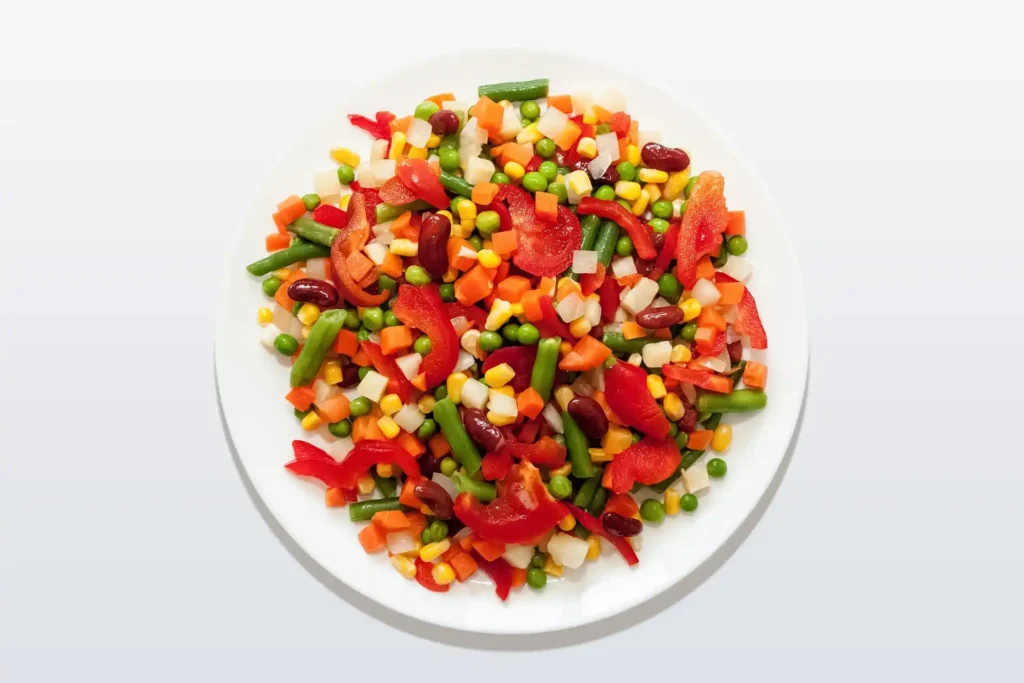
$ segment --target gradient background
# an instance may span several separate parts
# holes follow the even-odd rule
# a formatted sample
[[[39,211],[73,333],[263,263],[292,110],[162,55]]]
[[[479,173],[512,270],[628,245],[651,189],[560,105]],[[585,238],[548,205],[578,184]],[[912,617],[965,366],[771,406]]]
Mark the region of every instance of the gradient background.
[[[352,84],[425,54],[497,41],[478,29],[498,21],[477,7],[463,20],[431,19],[429,6],[396,4],[388,13],[327,4],[281,6],[275,16],[229,4],[39,3],[15,9],[0,27],[0,116],[0,281],[5,292],[0,341],[0,681],[340,680],[371,676],[472,675],[502,680],[623,675],[682,680],[786,677],[796,681],[1021,679],[1024,451],[1020,444],[1022,310],[1016,291],[1021,269],[1024,135],[1024,57],[1011,20],[982,3],[860,3],[837,9],[814,3],[702,7],[650,2],[625,16],[636,44],[609,46],[622,5],[580,16],[577,9],[515,6],[532,24],[507,38],[511,45],[561,47],[622,63],[676,89],[720,124],[761,172],[793,231],[807,291],[812,351],[809,396],[798,446],[772,505],[733,556],[685,599],[610,630],[545,636],[526,654],[500,638],[458,637],[380,620],[332,594],[285,550],[251,503],[229,453],[217,412],[212,353],[214,312],[223,258],[244,206],[280,154]],[[435,28],[415,45],[398,39],[425,22]]]

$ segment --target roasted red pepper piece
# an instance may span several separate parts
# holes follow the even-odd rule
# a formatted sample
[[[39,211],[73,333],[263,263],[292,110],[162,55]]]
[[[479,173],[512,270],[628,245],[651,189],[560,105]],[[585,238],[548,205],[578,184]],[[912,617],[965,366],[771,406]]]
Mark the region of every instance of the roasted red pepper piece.
[[[527,165],[524,170],[527,172],[532,172],[536,171],[539,167],[543,160],[538,154],[534,154],[530,161]]]
[[[539,304],[543,314],[543,318],[535,323],[541,333],[542,337],[552,337],[557,336],[567,340],[574,338],[570,330],[569,325],[560,318],[557,313],[551,296],[545,295],[539,299]]]
[[[439,209],[446,209],[450,204],[445,190],[438,177],[433,171],[427,161],[420,159],[405,159],[398,164],[396,171],[403,184],[417,197],[426,201]]]
[[[667,271],[672,260],[675,256],[677,249],[680,227],[679,221],[673,221],[670,225],[665,237],[662,247],[655,261],[652,269],[647,276],[651,279],[656,280]]]
[[[329,462],[336,462],[336,460],[329,454],[313,444],[299,440],[292,441],[293,448],[294,460],[319,460]]]
[[[448,318],[452,320],[458,317],[463,317],[467,319],[471,325],[480,330],[484,330],[488,313],[478,306],[466,305],[456,301],[454,302],[446,302],[444,305]]]
[[[416,579],[419,584],[428,590],[441,593],[449,591],[450,584],[441,585],[435,582],[432,575],[434,564],[423,560],[418,557],[415,559],[416,571]]]
[[[577,214],[582,215],[588,215],[592,214],[613,221],[626,231],[633,242],[635,250],[640,258],[647,260],[652,260],[656,258],[658,253],[654,246],[647,228],[631,211],[614,201],[596,199],[592,197],[584,197],[577,206]]]
[[[696,267],[698,260],[722,241],[721,235],[728,224],[728,214],[724,194],[724,177],[715,171],[705,171],[698,176],[698,181],[687,202],[687,208],[684,214],[677,244],[676,256],[678,277],[685,288],[690,289],[696,282]]]
[[[431,339],[432,351],[424,357],[420,367],[420,372],[424,380],[424,390],[429,389],[445,381],[457,363],[459,351],[459,340],[443,303],[436,284],[414,287],[403,283],[399,288],[399,296],[392,305],[391,309],[401,322],[410,327],[420,330]]]
[[[661,439],[666,437],[671,426],[647,388],[647,373],[640,368],[623,362],[617,362],[610,369],[605,370],[605,397],[611,410],[626,424],[634,427],[648,435]]]
[[[390,140],[391,133],[389,124],[396,119],[395,115],[388,111],[378,111],[375,116],[376,120],[372,120],[367,117],[357,114],[349,114],[347,119],[355,126],[367,132],[376,139],[386,139]]]
[[[744,292],[740,302],[737,306],[738,316],[733,325],[735,331],[748,337],[752,348],[762,350],[768,348],[768,342],[765,330],[759,316],[755,300],[748,288]],[[733,277],[721,272],[715,272],[715,283],[737,282]]]
[[[348,222],[348,213],[335,206],[328,204],[320,204],[313,212],[313,220],[327,226],[339,229],[345,228]]]
[[[501,453],[488,453],[483,457],[481,465],[481,473],[485,480],[492,481],[502,480],[507,475],[513,464],[512,456],[504,448]]]
[[[372,188],[362,188],[355,180],[350,186],[354,193],[359,194],[364,198],[364,214],[366,218],[368,227],[376,224],[376,206],[382,202],[379,191]],[[352,205],[350,200],[348,211],[351,219],[352,213]]]
[[[512,568],[504,558],[498,558],[492,561],[487,560],[478,553],[473,550],[473,556],[479,567],[494,581],[496,595],[503,601],[507,600],[511,589],[513,575]]]
[[[517,236],[517,248],[513,255],[514,264],[529,274],[542,277],[556,277],[571,265],[573,251],[580,249],[582,234],[578,219],[568,208],[559,205],[557,222],[553,225],[546,225],[536,217],[534,200],[527,192],[514,185],[500,185],[498,198],[508,203],[511,222]]]
[[[662,366],[663,377],[685,383],[689,383],[706,390],[729,394],[732,390],[732,381],[727,377],[717,375],[709,371],[697,370],[672,364],[667,364]]]
[[[493,367],[507,362],[516,374],[508,384],[517,392],[523,391],[530,385],[532,369],[536,360],[537,348],[535,344],[530,346],[511,346],[501,348],[489,354],[482,367],[481,373],[485,373]]]
[[[381,200],[389,205],[398,206],[410,203],[414,201],[418,198],[416,194],[404,184],[404,182],[397,175],[386,181],[379,191],[379,195]]]
[[[606,272],[606,268],[603,263],[598,263],[596,272],[581,275],[580,280],[580,285],[583,295],[587,296],[599,290],[605,280]]]
[[[409,402],[413,396],[415,388],[393,359],[385,355],[380,345],[369,341],[364,341],[360,343],[362,350],[366,353],[377,372],[388,378],[388,392],[396,393],[403,402]]]
[[[613,535],[607,532],[599,520],[585,511],[570,503],[566,503],[566,506],[580,524],[589,531],[609,541],[623,557],[630,566],[638,564],[639,560],[631,545],[625,538]]]
[[[367,307],[378,306],[389,298],[389,292],[382,292],[375,295],[363,291],[349,273],[346,260],[349,255],[361,249],[365,245],[369,235],[369,225],[364,212],[365,200],[364,195],[360,192],[354,195],[350,202],[348,223],[332,244],[331,249],[332,272],[335,283],[340,291],[347,300],[356,306]]]
[[[356,487],[358,478],[372,466],[384,463],[399,466],[408,477],[420,477],[420,469],[415,458],[395,442],[383,440],[364,440],[356,444],[345,459],[339,462],[331,458],[309,457],[310,449],[316,447],[297,440],[292,443],[296,458],[284,466],[296,475],[314,477],[330,487],[349,489]]]
[[[535,443],[510,442],[503,451],[520,460],[527,460],[539,467],[560,468],[566,463],[566,447],[561,445],[550,437],[544,437]]]
[[[656,484],[670,477],[679,466],[681,459],[679,448],[672,439],[656,439],[648,436],[616,455],[608,467],[611,489],[615,493],[627,493],[636,482],[647,485]]]
[[[614,319],[620,304],[619,294],[621,290],[615,278],[611,277],[606,277],[599,289],[599,294],[602,313],[601,319],[603,323],[611,323]]]
[[[498,498],[485,506],[469,493],[460,493],[455,501],[454,511],[459,520],[482,538],[507,543],[522,544],[531,543],[554,527],[566,514],[566,507],[551,496],[543,482],[536,467],[526,461],[521,461],[512,468],[507,477],[498,484]]]

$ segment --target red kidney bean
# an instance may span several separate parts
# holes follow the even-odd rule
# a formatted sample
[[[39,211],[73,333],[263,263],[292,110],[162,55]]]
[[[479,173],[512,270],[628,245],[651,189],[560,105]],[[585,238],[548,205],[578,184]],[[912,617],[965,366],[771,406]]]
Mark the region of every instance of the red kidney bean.
[[[435,516],[443,520],[451,519],[453,512],[453,502],[451,497],[447,491],[437,483],[430,480],[424,480],[417,483],[414,487],[413,492],[416,498],[429,508]]]
[[[430,478],[433,474],[441,471],[440,464],[442,458],[435,457],[432,452],[428,452],[419,457],[418,462],[421,473],[425,477]]]
[[[668,147],[655,143],[648,143],[641,149],[641,158],[645,166],[651,168],[668,172],[676,172],[684,170],[690,165],[690,160],[686,152],[681,149]]]
[[[451,231],[451,222],[446,216],[436,213],[431,215],[423,221],[420,230],[418,257],[421,264],[432,277],[441,278],[449,268],[449,261],[447,246]]]
[[[625,537],[635,536],[642,532],[643,528],[642,522],[633,518],[627,517],[615,512],[606,512],[601,517],[601,521],[605,529],[611,534],[616,536]]]
[[[359,366],[351,362],[342,367],[342,382],[338,385],[342,388],[349,388],[357,385],[360,381],[358,374]]]
[[[603,338],[604,330],[603,325],[599,324],[591,328],[591,335],[598,339]]]
[[[698,420],[699,414],[695,408],[687,407],[681,419],[677,423],[679,430],[688,434],[693,432],[696,426]]]
[[[332,284],[322,280],[305,278],[296,281],[290,285],[287,291],[289,297],[296,301],[314,303],[322,309],[332,307],[338,303],[339,297],[337,290]]]
[[[676,306],[665,306],[661,307],[649,306],[636,314],[635,322],[642,327],[649,329],[659,329],[666,328],[681,322],[684,315],[682,310]]]
[[[595,186],[608,185],[613,185],[620,180],[619,174],[615,165],[611,165],[601,177],[593,181]]]
[[[737,340],[727,345],[727,349],[731,363],[734,364],[738,363],[742,358],[742,340]]]
[[[588,438],[594,440],[601,439],[608,430],[608,420],[601,406],[595,399],[585,396],[576,396],[568,402],[567,411]]]
[[[473,408],[465,408],[462,413],[462,420],[469,436],[487,451],[497,453],[503,449],[507,442],[506,437],[500,429],[487,420],[485,411]]]
[[[665,240],[665,234],[652,231],[651,236],[652,242],[656,250],[660,252],[664,244]]]
[[[454,111],[442,109],[434,113],[429,120],[433,133],[441,136],[453,134],[457,132],[459,127],[459,120],[457,115]]]

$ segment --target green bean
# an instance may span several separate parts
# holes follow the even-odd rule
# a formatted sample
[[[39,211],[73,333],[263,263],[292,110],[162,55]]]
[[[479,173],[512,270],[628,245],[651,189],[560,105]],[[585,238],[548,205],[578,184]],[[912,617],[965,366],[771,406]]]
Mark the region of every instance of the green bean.
[[[742,378],[747,362],[746,360],[741,360],[729,373],[732,379],[732,385],[734,389],[738,385]]]
[[[704,450],[698,451],[688,449],[683,452],[680,465],[672,475],[663,481],[649,487],[657,493],[662,493],[677,480],[678,480],[684,470],[690,467],[704,454]]]
[[[721,394],[705,393],[698,397],[696,405],[698,411],[718,413],[731,412],[749,412],[763,409],[767,404],[767,397],[764,392],[747,389],[741,389],[728,394]]]
[[[574,499],[573,504],[582,509],[585,509],[592,503],[598,487],[600,486],[601,472],[595,470],[595,475],[585,480]]]
[[[481,463],[481,456],[477,447],[469,437],[464,426],[455,403],[449,397],[436,402],[433,411],[434,417],[451,447],[452,454],[466,470],[470,475],[474,474],[479,470]]]
[[[608,489],[599,486],[590,505],[587,509],[587,512],[596,517],[599,516],[607,501],[608,493]]]
[[[598,234],[601,222],[600,218],[594,215],[587,215],[580,221],[582,237],[580,250],[593,250]],[[580,274],[573,272],[571,266],[564,275],[566,275],[577,281],[579,280]]]
[[[394,511],[403,509],[398,497],[387,498],[370,500],[352,503],[349,507],[350,521],[369,521],[377,512],[384,511]]]
[[[495,485],[488,482],[477,481],[459,472],[452,474],[452,481],[456,488],[460,493],[467,492],[482,502],[488,502],[493,500],[497,497],[497,493]]]
[[[602,222],[594,244],[594,249],[598,254],[598,259],[605,267],[609,266],[619,235],[619,227],[614,221],[606,220]]]
[[[647,344],[661,341],[653,337],[644,337],[628,340],[625,339],[622,333],[612,332],[605,332],[602,338],[602,343],[616,353],[640,353]]]
[[[544,78],[532,80],[509,82],[482,85],[478,87],[478,97],[486,96],[496,102],[504,100],[515,101],[533,100],[547,97],[549,86],[549,79]]]
[[[594,477],[595,470],[589,454],[587,438],[567,411],[562,411],[562,417],[568,455],[572,465],[572,473],[574,477],[584,479]]]
[[[254,276],[262,276],[279,269],[284,268],[298,262],[314,258],[326,257],[330,255],[330,250],[322,245],[304,242],[273,253],[264,258],[249,264],[245,269]]]
[[[675,472],[666,479],[650,486],[652,490],[658,493],[662,493],[677,480],[681,475],[681,469],[677,468]]]
[[[537,354],[531,376],[531,386],[541,397],[545,404],[550,398],[557,366],[561,337],[550,337],[539,341]]]
[[[692,466],[704,455],[705,451],[703,450],[697,450],[687,449],[683,454],[680,466],[682,470],[688,469]]]
[[[391,205],[383,203],[379,204],[375,207],[375,217],[377,223],[382,223],[393,220],[397,218],[407,211],[422,211],[432,206],[423,200],[417,200],[404,205]]]
[[[343,309],[332,309],[321,314],[311,328],[307,339],[291,369],[290,383],[293,388],[307,384],[315,378],[323,363],[327,351],[331,349],[338,334],[341,330],[347,314]]]
[[[397,481],[393,478],[381,476],[375,472],[372,472],[372,476],[375,482],[377,487],[385,498],[393,497],[397,490]]]
[[[709,430],[714,430],[718,426],[722,419],[723,413],[712,413],[710,417],[703,421],[703,425],[704,429]]]
[[[442,170],[440,174],[440,179],[443,186],[449,191],[467,198],[472,196],[472,192],[473,186],[464,179],[454,175],[447,171]]]
[[[340,232],[340,230],[319,223],[310,218],[300,217],[292,223],[288,225],[288,230],[306,240],[329,248],[335,238]]]

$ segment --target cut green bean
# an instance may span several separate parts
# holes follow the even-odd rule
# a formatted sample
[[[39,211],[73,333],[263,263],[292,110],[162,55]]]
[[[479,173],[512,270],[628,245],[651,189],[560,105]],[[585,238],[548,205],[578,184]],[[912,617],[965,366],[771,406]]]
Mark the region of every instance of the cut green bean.
[[[730,371],[729,375],[732,380],[732,385],[734,389],[738,385],[742,378],[747,362],[746,360],[742,360]]]
[[[567,411],[563,411],[561,415],[563,421],[564,433],[569,459],[572,465],[572,473],[575,478],[588,479],[595,475],[595,470],[589,454],[587,438]]]
[[[255,276],[262,276],[279,269],[284,268],[298,262],[314,258],[326,257],[330,255],[330,250],[322,245],[304,242],[273,253],[264,258],[250,264],[246,268],[249,273]]]
[[[466,470],[470,475],[474,474],[479,470],[481,463],[481,454],[467,433],[455,404],[449,397],[435,403],[433,411],[434,418],[440,427],[452,450],[452,455]]]
[[[683,454],[680,466],[682,470],[685,470],[692,466],[704,455],[705,451],[703,450],[697,450],[687,449]]]
[[[551,337],[539,340],[537,354],[531,376],[531,386],[541,397],[545,404],[550,398],[557,366],[561,337]]]
[[[319,223],[310,218],[304,217],[300,217],[292,223],[288,225],[288,230],[293,233],[306,240],[329,248],[335,238],[340,232],[340,230]]]
[[[335,339],[342,328],[347,315],[346,311],[342,309],[332,309],[321,314],[311,328],[308,337],[291,369],[290,383],[293,388],[308,384],[315,378],[321,367],[327,352],[332,349]]]
[[[643,349],[647,344],[660,342],[662,340],[652,337],[643,337],[629,340],[625,339],[622,333],[614,332],[605,332],[602,338],[602,343],[609,348],[615,353],[641,353]]]
[[[391,498],[376,499],[353,503],[349,505],[349,512],[351,521],[369,521],[377,512],[386,511],[394,511],[403,509],[398,497],[389,497]]]
[[[596,517],[599,516],[607,501],[608,493],[608,489],[599,486],[590,505],[587,509],[587,512]]]
[[[549,79],[544,78],[540,79],[499,83],[482,85],[478,87],[478,97],[486,96],[497,103],[503,100],[514,101],[534,100],[547,97],[549,88]]]
[[[696,405],[698,411],[715,413],[734,412],[750,412],[762,409],[767,405],[767,397],[764,392],[747,389],[740,389],[728,394],[706,393],[699,396]]]
[[[606,220],[601,223],[594,244],[594,249],[598,254],[598,261],[606,267],[608,267],[617,242],[619,237],[619,227],[614,221]]]
[[[723,414],[721,413],[712,413],[709,418],[702,422],[704,429],[709,430],[714,430],[720,424]]]
[[[449,191],[467,198],[471,198],[473,186],[463,178],[457,176],[447,171],[442,170],[440,174],[440,179],[443,186]]]
[[[460,493],[467,492],[482,502],[489,502],[493,500],[497,497],[497,492],[494,484],[487,482],[476,481],[458,471],[452,475],[452,481],[456,488]]]
[[[397,483],[395,479],[390,477],[383,477],[373,471],[372,475],[377,487],[385,498],[393,497],[397,490]]]
[[[407,211],[424,211],[432,205],[423,200],[417,200],[410,203],[402,205],[391,205],[383,203],[379,204],[375,207],[375,217],[377,223],[382,223],[393,220],[397,218]]]
[[[592,503],[597,490],[600,485],[601,476],[601,472],[595,472],[595,475],[585,480],[573,500],[573,504],[582,509],[586,509]]]

